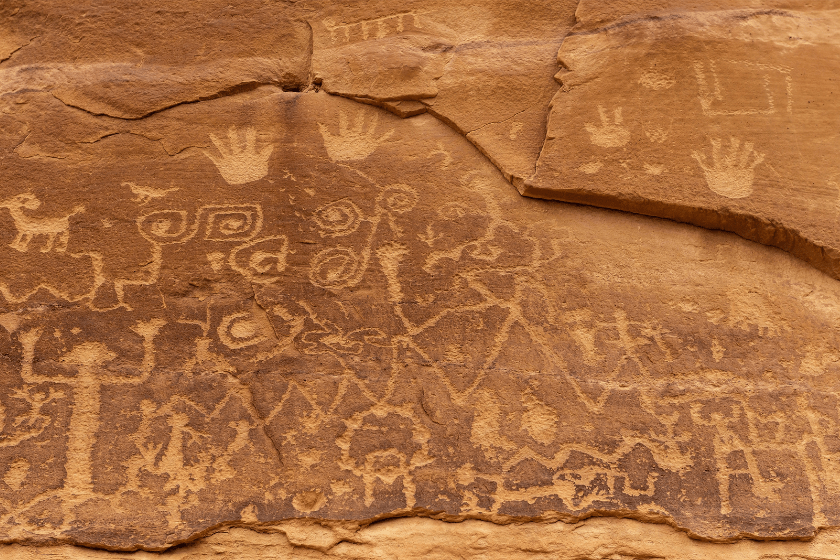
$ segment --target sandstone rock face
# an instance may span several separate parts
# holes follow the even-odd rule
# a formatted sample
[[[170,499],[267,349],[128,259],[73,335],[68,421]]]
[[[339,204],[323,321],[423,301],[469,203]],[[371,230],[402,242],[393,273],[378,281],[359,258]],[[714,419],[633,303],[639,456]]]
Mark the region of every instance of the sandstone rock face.
[[[444,554],[479,555],[459,541],[485,539],[492,550],[527,556],[519,541],[543,534],[547,553],[670,555],[681,553],[680,536],[671,529],[612,519],[571,526],[596,515],[669,524],[699,540],[807,539],[840,526],[840,287],[836,263],[838,14],[826,5],[760,7],[724,1],[688,9],[679,3],[503,2],[488,0],[463,6],[428,1],[379,4],[303,1],[288,5],[212,3],[177,13],[162,5],[17,2],[0,8],[9,24],[0,39],[0,169],[0,531],[0,541],[28,544],[70,543],[117,550],[162,550],[230,526],[249,527],[189,548],[197,556],[249,546],[294,547],[337,557],[423,557],[419,534],[440,534]],[[834,532],[808,545],[761,549],[761,554],[815,555],[831,548]],[[664,548],[621,544],[647,530],[659,532]],[[3,553],[33,559],[40,549],[10,547]],[[754,554],[748,542],[726,553]],[[517,528],[485,523],[540,522]]]
[[[680,12],[630,19],[595,29],[583,23],[566,38],[557,58],[564,67],[557,77],[565,85],[553,100],[545,147],[537,164],[537,173],[521,187],[524,194],[592,204],[666,218],[735,232],[746,238],[786,250],[835,277],[840,277],[840,242],[837,225],[840,167],[836,78],[840,72],[838,37],[840,12],[775,10]]]

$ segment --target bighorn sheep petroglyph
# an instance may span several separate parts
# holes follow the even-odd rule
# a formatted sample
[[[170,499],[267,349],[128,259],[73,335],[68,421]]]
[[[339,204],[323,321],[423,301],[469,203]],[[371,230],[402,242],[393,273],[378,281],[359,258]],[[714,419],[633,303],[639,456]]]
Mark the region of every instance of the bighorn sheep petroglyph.
[[[66,250],[69,238],[69,217],[84,211],[84,206],[76,206],[71,213],[61,217],[53,218],[39,218],[27,216],[23,210],[36,210],[42,204],[32,193],[22,193],[0,203],[0,208],[7,208],[11,214],[17,230],[17,237],[8,245],[19,252],[26,252],[33,237],[40,235],[47,235],[47,240],[40,252],[49,252],[54,248],[56,252],[62,252]]]

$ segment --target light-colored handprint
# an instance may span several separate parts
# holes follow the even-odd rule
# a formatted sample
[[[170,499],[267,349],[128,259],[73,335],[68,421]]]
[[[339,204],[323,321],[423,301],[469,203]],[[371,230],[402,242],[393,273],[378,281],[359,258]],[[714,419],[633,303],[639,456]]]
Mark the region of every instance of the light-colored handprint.
[[[712,160],[711,165],[707,165],[706,155],[696,151],[692,151],[692,157],[697,160],[704,172],[708,187],[716,193],[729,198],[744,198],[752,193],[755,173],[754,168],[764,161],[764,154],[754,151],[754,144],[750,142],[745,142],[742,147],[741,141],[732,137],[726,154],[722,153],[722,144],[720,139],[712,138]]]
[[[376,130],[379,120],[379,113],[374,113],[365,127],[365,111],[360,111],[356,114],[354,123],[350,125],[348,121],[348,114],[342,110],[339,114],[339,127],[338,134],[334,135],[325,124],[319,123],[320,132],[323,138],[325,147],[330,158],[335,162],[342,161],[360,160],[367,157],[389,138],[394,134],[393,129],[376,138]]]
[[[222,176],[228,184],[235,185],[256,181],[268,175],[268,160],[273,150],[274,146],[270,144],[257,151],[256,143],[257,131],[252,127],[247,128],[239,135],[235,126],[231,126],[228,131],[228,141],[227,145],[213,134],[208,135],[220,155],[215,155],[211,150],[203,150],[204,154],[215,164]]]
[[[609,118],[604,107],[599,105],[598,108],[601,123],[600,126],[593,123],[589,122],[584,125],[589,134],[592,144],[606,148],[612,148],[624,146],[628,143],[630,136],[630,132],[623,125],[622,107],[614,109],[614,122],[609,122]]]

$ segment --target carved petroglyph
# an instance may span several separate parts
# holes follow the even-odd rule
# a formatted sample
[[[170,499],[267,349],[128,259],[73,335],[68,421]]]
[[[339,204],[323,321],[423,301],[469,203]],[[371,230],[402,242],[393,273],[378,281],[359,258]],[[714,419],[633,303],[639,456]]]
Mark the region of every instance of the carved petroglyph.
[[[676,83],[676,78],[672,75],[656,71],[657,70],[649,70],[642,74],[637,82],[647,89],[656,90],[671,89]]]
[[[367,258],[358,254],[353,248],[343,247],[332,247],[321,252],[314,256],[310,264],[310,280],[314,285],[325,288],[334,289],[349,287],[358,283],[364,273],[367,263]]]
[[[54,250],[58,252],[66,251],[69,238],[69,218],[84,211],[84,206],[76,206],[71,213],[58,218],[42,218],[30,216],[23,210],[35,211],[42,205],[39,199],[30,193],[22,193],[0,203],[0,208],[8,209],[13,219],[18,234],[9,246],[14,249],[21,252],[27,252],[31,241],[37,236],[46,236],[41,252],[48,252]]]
[[[264,341],[268,338],[265,326],[251,312],[239,312],[224,317],[221,322],[217,330],[219,338],[228,348],[234,349],[238,349],[258,344]]]
[[[207,222],[204,239],[216,241],[243,241],[252,239],[262,228],[262,210],[259,205],[236,207],[236,206],[217,208],[211,207],[207,208]]]
[[[711,138],[712,150],[711,163],[707,163],[706,155],[696,151],[692,152],[692,157],[698,162],[704,173],[708,187],[716,193],[729,198],[744,198],[752,193],[756,167],[764,161],[764,154],[754,151],[754,143],[747,141],[741,145],[741,141],[732,137],[727,153],[722,153],[721,139]]]
[[[361,222],[367,222],[370,226],[370,232],[362,248],[342,246],[331,247],[316,254],[310,262],[309,277],[313,285],[329,289],[339,289],[354,286],[359,282],[366,271],[370,260],[373,241],[378,231],[383,218],[387,218],[388,225],[393,233],[399,237],[403,234],[401,229],[397,224],[395,216],[406,213],[414,208],[419,198],[415,189],[407,185],[398,184],[384,187],[376,198],[375,214],[365,217],[354,203],[348,200],[340,200],[319,208],[312,218],[321,230],[320,234],[332,237],[349,235],[357,230]]]
[[[365,504],[370,506],[374,499],[373,490],[375,481],[379,480],[390,486],[400,479],[407,509],[414,507],[416,487],[412,474],[417,468],[430,464],[434,459],[428,455],[428,444],[431,434],[416,418],[410,408],[380,405],[356,414],[344,422],[348,429],[336,440],[337,446],[343,451],[339,465],[344,469],[350,470],[365,481]]]
[[[590,122],[585,123],[585,127],[590,136],[591,143],[597,146],[605,148],[615,148],[624,146],[629,142],[630,136],[630,132],[623,124],[624,121],[621,106],[613,110],[613,122],[611,122],[606,110],[604,107],[599,105],[598,108],[600,119],[600,126]]]
[[[727,65],[734,69],[742,83],[746,74],[759,74],[754,77],[760,79],[760,89],[767,103],[759,106],[740,106],[729,108],[720,108],[719,105],[727,100],[718,75],[718,63],[711,61],[707,64],[697,60],[693,65],[699,91],[699,100],[704,115],[709,116],[734,115],[772,115],[778,111],[774,90],[783,90],[786,98],[785,108],[788,113],[792,113],[792,79],[790,75],[790,69],[751,61],[726,61]]]
[[[68,500],[76,503],[87,498],[92,491],[92,453],[94,441],[100,425],[100,397],[102,384],[138,384],[147,380],[154,366],[154,339],[165,322],[157,318],[147,322],[139,322],[130,329],[143,339],[144,356],[139,375],[126,377],[103,371],[103,365],[115,359],[118,355],[111,351],[103,344],[96,342],[86,342],[76,346],[61,358],[61,363],[76,370],[75,376],[70,377],[46,375],[35,373],[33,365],[36,345],[43,334],[41,328],[34,328],[21,332],[18,338],[23,350],[21,376],[25,382],[32,384],[41,383],[66,383],[72,388],[73,400],[67,438],[64,491]]]
[[[361,221],[361,213],[357,206],[351,201],[346,199],[342,199],[323,206],[316,211],[314,219],[320,230],[320,236],[328,235],[333,237],[347,235],[356,231]]]
[[[578,170],[586,174],[594,174],[601,170],[603,166],[603,162],[598,161],[594,161],[581,165]]]
[[[353,161],[365,159],[394,134],[394,130],[388,131],[378,137],[376,131],[380,116],[379,112],[373,113],[359,109],[355,116],[354,123],[350,125],[347,113],[343,111],[339,111],[339,119],[338,134],[333,134],[327,125],[319,123],[319,129],[328,155],[334,162]]]
[[[133,201],[144,205],[155,199],[166,197],[170,193],[178,191],[180,188],[175,187],[164,189],[146,186],[138,185],[131,182],[123,182],[121,186],[127,186],[136,195]]]
[[[619,215],[521,200],[480,155],[466,160],[446,128],[424,130],[432,117],[395,122],[383,137],[369,107],[361,107],[363,127],[345,125],[346,139],[331,135],[332,124],[295,128],[308,143],[284,145],[283,154],[306,153],[304,165],[290,155],[287,169],[237,194],[227,187],[169,180],[135,179],[159,187],[121,188],[126,215],[113,219],[114,233],[126,225],[145,253],[133,279],[115,279],[119,304],[104,310],[58,304],[9,306],[0,317],[0,367],[10,373],[0,378],[0,525],[43,537],[78,538],[78,528],[100,534],[106,521],[141,540],[153,533],[168,544],[229,520],[256,523],[295,517],[366,519],[409,512],[500,519],[572,518],[609,513],[655,516],[707,537],[724,539],[741,534],[772,535],[780,516],[804,520],[798,536],[811,532],[811,521],[833,523],[838,457],[836,403],[826,386],[840,365],[832,317],[811,321],[803,303],[747,266],[766,254],[730,236],[719,242],[682,229]],[[668,120],[658,117],[640,129],[622,121],[633,113],[602,109],[601,125],[574,126],[587,156],[573,165],[584,181],[590,173],[673,176],[678,168],[655,153],[671,140]],[[736,151],[697,157],[704,170],[746,169],[759,158],[751,145],[739,144]],[[387,139],[402,127],[423,132],[417,148],[400,159]],[[635,131],[646,158],[622,167],[624,149]],[[379,158],[419,168],[429,175],[377,170]],[[661,76],[650,76],[644,93],[679,89]],[[797,337],[817,327],[826,344],[805,347]],[[687,267],[700,278],[688,294],[680,287],[694,281],[678,269]],[[707,285],[703,278],[721,276],[731,282],[724,287]],[[373,151],[351,146],[358,138],[374,140]],[[784,361],[763,358],[770,349],[783,348]],[[819,284],[814,290],[831,301],[833,292]],[[308,96],[283,93],[304,107]],[[323,137],[326,153],[308,149]],[[810,291],[812,278],[796,276]]]
[[[203,227],[204,239],[216,241],[245,241],[253,239],[263,227],[263,215],[261,205],[205,205],[198,209],[191,224],[186,210],[161,210],[142,215],[137,218],[137,224],[140,232],[147,240],[156,245],[177,244],[185,243],[193,238]]]
[[[333,18],[323,19],[323,24],[329,32],[333,43],[345,44],[372,39],[379,39],[413,29],[421,29],[420,17],[421,13],[412,11],[407,11],[381,17],[349,23],[339,23]]]
[[[245,128],[240,134],[235,127],[231,126],[228,131],[228,143],[223,142],[213,134],[208,135],[218,151],[218,155],[210,150],[203,150],[204,154],[215,164],[225,181],[231,185],[239,185],[259,180],[267,175],[269,158],[274,148],[272,143],[257,149],[257,130],[252,127]]]
[[[281,274],[286,268],[286,257],[288,253],[288,238],[282,235],[258,239],[237,247],[231,251],[228,261],[231,268],[241,274],[250,281],[260,284],[269,284],[274,283],[281,279]]]
[[[660,144],[667,140],[669,134],[667,130],[660,126],[653,126],[645,129],[645,134],[649,141],[653,143],[658,143]]]

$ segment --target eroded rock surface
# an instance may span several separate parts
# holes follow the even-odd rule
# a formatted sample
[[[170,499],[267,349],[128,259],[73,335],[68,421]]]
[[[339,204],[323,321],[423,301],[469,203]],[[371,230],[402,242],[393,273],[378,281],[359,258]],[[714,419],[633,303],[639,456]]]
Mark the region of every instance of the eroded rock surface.
[[[482,2],[464,6],[411,2],[374,6],[312,2],[277,7],[252,2],[188,12],[189,37],[172,37],[173,11],[146,2],[117,10],[97,5],[23,3],[3,8],[11,24],[1,40],[0,169],[0,504],[0,540],[35,544],[67,542],[103,548],[160,550],[227,526],[286,527],[307,518],[352,532],[376,519],[400,516],[573,523],[601,514],[669,524],[706,540],[805,539],[840,524],[840,386],[840,283],[810,265],[832,272],[829,184],[836,162],[830,151],[836,102],[819,84],[833,76],[831,55],[820,64],[824,72],[803,86],[815,53],[833,53],[832,14],[824,9],[760,14],[729,5],[670,16],[613,5]],[[527,194],[610,206],[738,232],[742,237],[667,220],[520,196],[510,181]],[[734,72],[764,85],[733,99],[722,94]],[[146,14],[148,26],[116,40],[111,32]],[[693,132],[701,122],[713,132],[738,128],[737,142]],[[405,521],[418,530],[443,531],[436,522]],[[779,45],[791,25],[801,32],[789,47]],[[807,107],[797,88],[812,87],[815,107]],[[775,126],[785,140],[753,139]],[[555,82],[557,50],[568,71]],[[329,534],[321,553],[346,538]],[[631,97],[626,106],[604,100],[618,94]]]
[[[363,528],[347,524],[290,521],[255,530],[233,527],[163,553],[149,552],[113,552],[70,546],[43,547],[0,544],[0,551],[8,560],[161,560],[261,560],[278,558],[294,560],[368,560],[372,559],[427,560],[448,560],[452,558],[483,560],[614,560],[618,558],[653,558],[669,560],[706,560],[710,558],[730,560],[800,560],[804,558],[839,559],[840,536],[836,530],[823,531],[811,541],[742,541],[726,544],[697,541],[668,526],[607,517],[592,519],[576,524],[556,523],[532,523],[501,525],[475,520],[453,523],[423,518],[405,518],[382,521]]]

